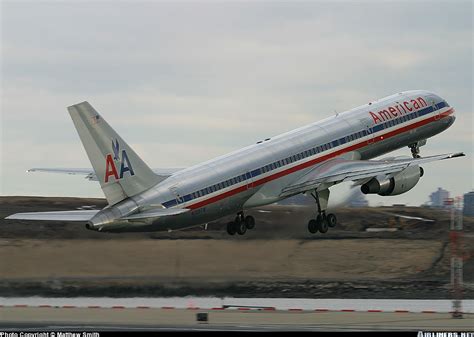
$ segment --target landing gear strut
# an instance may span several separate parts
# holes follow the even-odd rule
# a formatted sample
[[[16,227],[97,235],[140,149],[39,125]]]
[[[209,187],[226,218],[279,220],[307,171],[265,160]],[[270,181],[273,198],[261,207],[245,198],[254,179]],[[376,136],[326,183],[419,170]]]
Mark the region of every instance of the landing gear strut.
[[[426,144],[426,139],[424,140],[418,141],[409,145],[408,147],[410,148],[411,152],[413,158],[420,158],[420,147]]]
[[[316,191],[310,194],[312,195],[316,202],[318,210],[318,214],[316,219],[311,219],[308,223],[308,228],[309,232],[313,234],[318,231],[321,233],[326,233],[330,227],[335,227],[337,223],[337,219],[335,215],[331,213],[331,214],[326,215],[326,210],[329,197],[329,190],[327,189],[320,192]]]
[[[416,144],[412,144],[408,147],[411,149],[411,153],[413,158],[420,158],[420,154],[419,156],[420,151],[419,146],[415,143]]]
[[[239,212],[235,218],[234,221],[229,222],[227,225],[227,233],[230,235],[235,235],[236,233],[240,235],[244,235],[248,229],[253,229],[255,226],[255,219],[251,216],[245,216],[243,212]]]

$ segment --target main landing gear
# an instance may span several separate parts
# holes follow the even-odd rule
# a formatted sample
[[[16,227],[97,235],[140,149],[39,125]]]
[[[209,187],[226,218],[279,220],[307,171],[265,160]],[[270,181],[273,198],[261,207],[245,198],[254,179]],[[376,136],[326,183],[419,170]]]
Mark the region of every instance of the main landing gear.
[[[329,189],[321,191],[316,191],[311,194],[315,200],[318,208],[318,214],[316,219],[311,219],[308,223],[308,228],[309,232],[313,234],[319,231],[321,233],[326,233],[330,228],[335,227],[337,223],[337,219],[335,215],[331,213],[326,215],[326,210],[328,202],[329,196]]]
[[[230,235],[235,235],[236,233],[240,235],[244,235],[246,233],[247,229],[250,230],[254,228],[255,226],[255,219],[251,216],[244,216],[244,212],[239,212],[235,218],[234,221],[228,223],[227,226],[227,233]]]

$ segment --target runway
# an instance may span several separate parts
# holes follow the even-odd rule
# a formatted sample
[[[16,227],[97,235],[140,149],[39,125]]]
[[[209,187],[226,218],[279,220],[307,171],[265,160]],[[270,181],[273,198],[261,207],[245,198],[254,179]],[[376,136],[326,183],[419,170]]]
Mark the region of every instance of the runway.
[[[401,313],[405,312],[422,313],[449,313],[452,309],[452,302],[448,300],[424,300],[418,299],[414,300],[398,299],[320,299],[298,298],[247,298],[225,297],[190,297],[137,297],[123,298],[101,297],[0,297],[0,306],[38,307],[93,308],[125,308],[208,309],[270,309],[284,311],[332,311],[351,312],[355,311],[366,312],[396,312]],[[474,300],[463,300],[462,305],[462,311],[466,313],[474,313]]]
[[[395,313],[365,312],[320,312],[298,311],[228,310],[168,309],[85,308],[11,307],[2,307],[0,311],[0,329],[7,330],[126,330],[227,330],[239,331],[286,330],[297,331],[310,330],[339,331],[356,330],[360,331],[399,330],[449,330],[464,331],[473,330],[474,324],[474,314],[465,314],[463,319],[452,319],[450,313]],[[208,323],[197,322],[197,313],[208,313]]]

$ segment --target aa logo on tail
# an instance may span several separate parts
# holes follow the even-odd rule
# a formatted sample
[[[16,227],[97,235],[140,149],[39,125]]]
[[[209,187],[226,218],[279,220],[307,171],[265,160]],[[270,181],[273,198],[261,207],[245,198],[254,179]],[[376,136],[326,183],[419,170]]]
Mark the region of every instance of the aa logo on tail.
[[[117,180],[122,179],[125,173],[129,172],[132,177],[134,174],[133,168],[131,164],[127,155],[126,150],[122,150],[120,151],[120,147],[119,143],[117,139],[115,139],[115,143],[112,139],[112,146],[113,154],[107,154],[106,159],[105,182],[106,184],[109,180],[109,177],[113,177]],[[116,163],[120,163],[120,174],[118,174]]]

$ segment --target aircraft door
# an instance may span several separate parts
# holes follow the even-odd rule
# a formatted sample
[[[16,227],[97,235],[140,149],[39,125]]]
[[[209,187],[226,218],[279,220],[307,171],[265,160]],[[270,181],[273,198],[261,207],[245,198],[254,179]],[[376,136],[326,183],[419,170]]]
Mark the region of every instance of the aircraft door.
[[[431,100],[431,104],[433,109],[433,113],[435,118],[435,120],[439,120],[440,118],[440,113],[441,109],[437,109],[437,107],[434,100]]]
[[[247,190],[248,190],[254,187],[254,180],[253,178],[250,170],[248,170],[245,174],[247,181],[246,179],[247,183]]]
[[[374,141],[374,136],[372,130],[371,121],[367,119],[363,120],[361,120],[361,124],[362,124],[365,130],[366,134],[367,137],[368,135],[367,142],[368,145],[373,143]]]
[[[173,195],[174,196],[177,203],[178,204],[183,203],[183,199],[178,190],[178,186],[176,185],[170,187],[170,190]]]

